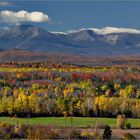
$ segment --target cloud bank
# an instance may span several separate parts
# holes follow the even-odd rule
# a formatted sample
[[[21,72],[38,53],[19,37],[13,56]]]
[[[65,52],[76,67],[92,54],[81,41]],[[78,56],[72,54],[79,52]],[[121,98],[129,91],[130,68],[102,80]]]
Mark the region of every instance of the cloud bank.
[[[20,24],[22,22],[37,22],[35,23],[43,22],[47,22],[49,21],[49,17],[48,15],[43,13],[43,12],[36,11],[30,12],[23,10],[17,12],[5,10],[0,12],[0,16],[3,22],[7,23],[11,23]]]
[[[105,34],[118,33],[129,33],[140,34],[140,30],[129,28],[123,28],[109,27],[106,27],[102,28],[98,29],[100,28],[90,28],[88,29],[92,30],[98,34]]]
[[[125,33],[136,34],[140,34],[140,30],[135,29],[131,28],[124,28],[110,27],[105,27],[101,28],[84,28],[76,30],[69,30],[65,32],[69,34],[78,32],[86,30],[91,30],[96,33],[99,34],[103,35],[107,34],[116,33]]]

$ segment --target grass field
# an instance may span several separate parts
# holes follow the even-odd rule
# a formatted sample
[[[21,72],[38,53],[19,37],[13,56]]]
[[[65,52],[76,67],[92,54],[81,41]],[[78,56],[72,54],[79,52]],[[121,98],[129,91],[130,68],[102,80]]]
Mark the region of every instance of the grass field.
[[[19,122],[19,123],[23,124],[40,125],[47,125],[61,127],[70,127],[71,125],[71,118],[57,117],[45,117],[29,118],[30,119],[24,118],[16,118],[4,117],[0,117],[0,122],[4,122],[11,123],[15,124]],[[107,124],[111,126],[112,127],[114,127],[116,124],[116,119],[114,118],[89,118],[85,117],[83,118],[77,117],[73,117],[73,121],[72,125],[78,127],[88,127],[86,126],[94,127],[97,121],[98,124]],[[140,126],[140,119],[128,119],[127,122],[130,122],[133,128],[135,127],[135,128],[139,126]]]

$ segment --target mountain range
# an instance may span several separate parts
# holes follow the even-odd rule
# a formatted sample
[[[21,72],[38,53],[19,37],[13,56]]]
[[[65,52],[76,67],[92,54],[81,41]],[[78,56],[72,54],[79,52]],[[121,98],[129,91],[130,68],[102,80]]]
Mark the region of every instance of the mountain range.
[[[27,25],[23,24],[25,25],[19,25],[14,27],[10,29],[2,30],[0,32],[0,50],[2,51],[16,49],[27,51],[40,52],[46,53],[53,52],[59,52],[63,53],[76,55],[93,56],[108,56],[135,55],[140,55],[140,30],[134,30],[136,29],[131,30],[126,28],[120,28],[122,29],[108,27],[101,29],[90,28],[88,29],[82,29],[74,31],[70,31],[65,33],[61,32],[51,32],[39,27],[36,27],[31,25]]]

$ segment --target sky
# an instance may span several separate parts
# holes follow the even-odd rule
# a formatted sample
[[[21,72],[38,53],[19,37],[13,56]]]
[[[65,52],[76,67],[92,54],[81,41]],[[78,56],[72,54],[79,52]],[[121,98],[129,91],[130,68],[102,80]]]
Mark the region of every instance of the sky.
[[[139,0],[135,1],[130,1],[132,0],[126,1],[127,0],[121,1],[123,0],[115,1],[111,0],[109,1],[105,0],[101,1],[101,0],[97,1],[93,0],[89,1],[85,0],[80,1],[80,0],[75,1],[65,0],[62,1],[58,0],[25,0],[27,1],[20,0],[14,1],[16,0],[4,0],[0,0],[0,28],[5,28],[10,27],[14,25],[25,24],[30,24],[41,27],[49,31],[64,31],[83,28],[95,28],[110,27],[114,27],[131,28],[140,29],[140,2]]]

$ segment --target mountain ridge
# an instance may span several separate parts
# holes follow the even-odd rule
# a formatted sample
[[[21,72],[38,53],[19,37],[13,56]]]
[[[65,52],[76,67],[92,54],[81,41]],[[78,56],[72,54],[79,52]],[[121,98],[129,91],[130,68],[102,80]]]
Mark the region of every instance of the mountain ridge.
[[[99,30],[99,29],[95,28],[83,29],[76,31],[66,33],[58,32],[51,32],[39,27],[36,27],[32,25],[19,25],[4,31],[0,30],[0,50],[5,50],[18,49],[36,52],[59,52],[77,55],[94,56],[106,56],[110,55],[114,56],[117,55],[140,55],[140,30],[123,28],[108,28],[106,27]],[[109,30],[107,34],[107,29]],[[115,31],[117,32],[112,32]]]

